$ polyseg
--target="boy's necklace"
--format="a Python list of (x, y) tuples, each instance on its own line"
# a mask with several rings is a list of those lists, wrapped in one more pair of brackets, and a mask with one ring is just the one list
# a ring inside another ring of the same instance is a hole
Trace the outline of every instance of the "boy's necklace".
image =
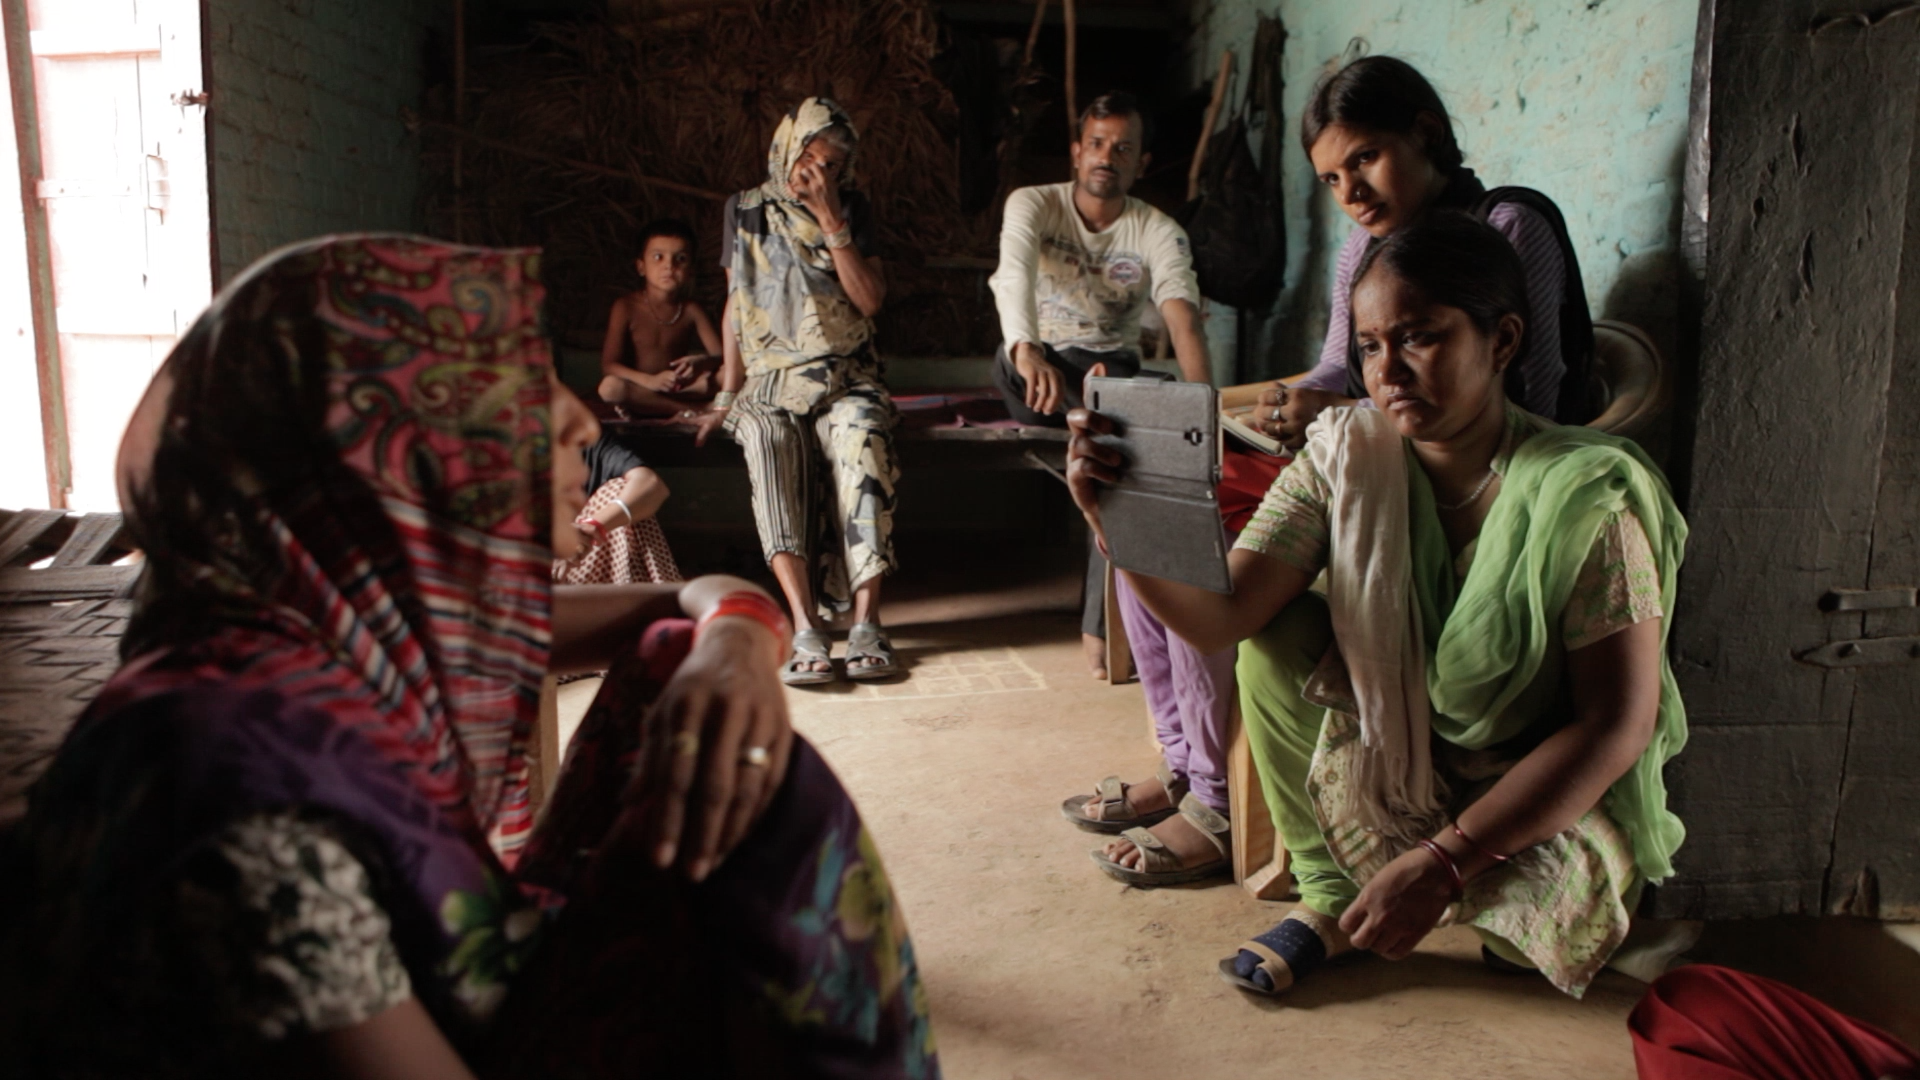
[(661, 325), (670, 326), (676, 324), (684, 312), (685, 306), (684, 302), (675, 307), (673, 317), (662, 321), (647, 303), (643, 300), (642, 305), (653, 320)]

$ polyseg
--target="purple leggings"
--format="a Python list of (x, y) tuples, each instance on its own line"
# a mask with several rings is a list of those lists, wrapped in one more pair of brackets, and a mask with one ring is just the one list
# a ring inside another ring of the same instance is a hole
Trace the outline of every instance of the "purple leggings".
[(1228, 811), (1227, 776), (1231, 708), (1236, 694), (1235, 670), (1236, 647), (1205, 655), (1166, 628), (1148, 609), (1126, 583), (1125, 574), (1115, 574), (1114, 585), (1129, 644), (1168, 768), (1178, 776), (1186, 776), (1190, 789), (1203, 804), (1223, 814)]

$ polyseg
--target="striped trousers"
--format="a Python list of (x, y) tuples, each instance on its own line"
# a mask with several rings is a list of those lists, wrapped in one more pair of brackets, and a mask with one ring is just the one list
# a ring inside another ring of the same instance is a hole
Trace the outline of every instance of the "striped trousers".
[(788, 553), (810, 561), (817, 597), (834, 607), (844, 607), (858, 586), (895, 568), (892, 527), (899, 470), (892, 436), (898, 415), (886, 388), (875, 377), (851, 373), (806, 413), (781, 405), (781, 371), (750, 379), (727, 418), (727, 431), (743, 450), (751, 482), (754, 516), (766, 560)]

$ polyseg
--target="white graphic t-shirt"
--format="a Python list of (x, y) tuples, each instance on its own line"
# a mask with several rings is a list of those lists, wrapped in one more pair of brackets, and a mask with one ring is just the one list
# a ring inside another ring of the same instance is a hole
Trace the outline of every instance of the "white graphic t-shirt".
[(1198, 306), (1200, 294), (1186, 233), (1171, 217), (1130, 196), (1121, 217), (1102, 232), (1091, 232), (1073, 206), (1072, 182), (1015, 189), (1007, 198), (1001, 235), (999, 266), (990, 279), (1006, 343), (1025, 342), (1102, 351), (1136, 348), (1143, 305), (1182, 298)]

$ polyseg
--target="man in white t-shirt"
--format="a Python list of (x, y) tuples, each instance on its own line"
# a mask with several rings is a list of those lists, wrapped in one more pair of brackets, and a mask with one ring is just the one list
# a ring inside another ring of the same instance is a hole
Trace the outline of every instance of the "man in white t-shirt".
[[(1198, 307), (1200, 295), (1187, 234), (1172, 218), (1127, 193), (1148, 163), (1146, 120), (1132, 94), (1113, 92), (1094, 99), (1080, 117), (1078, 137), (1071, 147), (1074, 181), (1019, 189), (1009, 195), (1004, 209), (999, 266), (990, 279), (1004, 335), (992, 373), (1011, 416), (1025, 424), (1064, 426), (1066, 412), (1081, 405), (1082, 381), (1095, 364), (1104, 364), (1107, 376), (1133, 377), (1141, 370), (1138, 345), (1141, 316), (1149, 301), (1159, 307), (1184, 379), (1208, 382), (1209, 360)], [(1082, 618), (1083, 643), (1091, 674), (1105, 679), (1105, 559), (1090, 545)]]
[(1190, 381), (1208, 381), (1208, 356), (1198, 308), (1200, 295), (1185, 231), (1167, 215), (1126, 193), (1151, 159), (1144, 149), (1145, 119), (1132, 95), (1115, 92), (1094, 99), (1080, 117), (1079, 136), (1071, 147), (1074, 181), (1019, 189), (1009, 194), (1004, 211), (999, 266), (990, 279), (1004, 335), (993, 373), (1013, 417), (1025, 423), (1063, 426), (1065, 413), (1080, 404), (1081, 381), (1095, 363), (1105, 363), (1109, 376), (1131, 377), (1139, 372), (1139, 324), (1147, 302), (1159, 306), (1183, 376)]

